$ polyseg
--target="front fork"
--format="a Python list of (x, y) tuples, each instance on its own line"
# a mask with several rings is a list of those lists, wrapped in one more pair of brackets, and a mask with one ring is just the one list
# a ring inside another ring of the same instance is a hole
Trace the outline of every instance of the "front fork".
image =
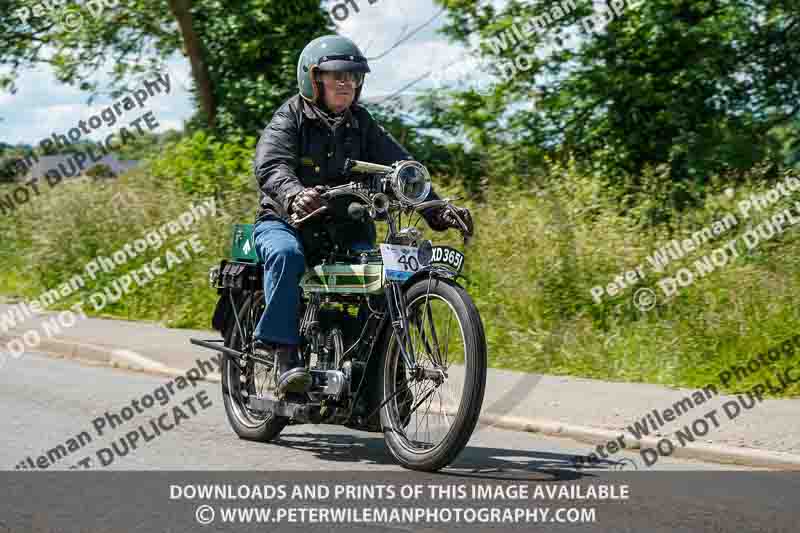
[(395, 335), (397, 336), (399, 348), (408, 372), (416, 370), (416, 359), (412, 343), (410, 338), (409, 323), (406, 313), (406, 302), (404, 293), (401, 284), (397, 282), (388, 282), (384, 289), (391, 325)]

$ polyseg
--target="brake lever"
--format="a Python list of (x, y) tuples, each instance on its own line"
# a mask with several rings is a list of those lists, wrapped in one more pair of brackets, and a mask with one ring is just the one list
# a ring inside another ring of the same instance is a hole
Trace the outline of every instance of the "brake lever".
[(323, 201), (323, 205), (307, 215), (299, 219), (296, 214), (292, 213), (289, 220), (289, 225), (296, 229), (305, 222), (314, 217), (325, 212), (328, 208), (327, 201), (330, 197), (331, 188), (322, 185), (318, 185), (313, 187), (320, 195), (321, 200)]
[(311, 213), (303, 217), (298, 219), (295, 213), (293, 213), (290, 218), (290, 225), (295, 228), (297, 228), (305, 222), (310, 219), (328, 210), (328, 207), (323, 205), (319, 208), (315, 210)]
[(457, 209), (454, 208), (452, 204), (448, 204), (447, 207), (450, 210), (451, 214), (459, 224), (461, 233), (466, 237), (470, 236), (468, 234), (468, 228), (466, 224), (463, 219), (459, 215)]
[(466, 248), (471, 241), (474, 235), (470, 233), (467, 226), (465, 222), (458, 213), (458, 211), (452, 204), (448, 203), (446, 208), (450, 210), (451, 214), (459, 225), (460, 227), (459, 229), (462, 235), (464, 248)]

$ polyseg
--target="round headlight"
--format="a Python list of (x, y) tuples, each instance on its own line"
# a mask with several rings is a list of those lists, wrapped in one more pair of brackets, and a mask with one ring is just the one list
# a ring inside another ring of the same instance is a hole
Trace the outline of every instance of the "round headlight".
[(411, 204), (417, 204), (423, 202), (429, 195), (431, 188), (431, 181), (430, 176), (426, 168), (421, 164), (415, 161), (406, 161), (399, 164), (392, 179), (392, 186), (397, 198)]

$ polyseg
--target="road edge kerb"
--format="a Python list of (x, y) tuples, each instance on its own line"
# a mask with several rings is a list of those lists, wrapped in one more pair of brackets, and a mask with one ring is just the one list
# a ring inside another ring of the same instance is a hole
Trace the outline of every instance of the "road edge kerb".
[[(676, 448), (671, 456), (722, 464), (784, 470), (800, 470), (800, 455), (746, 448), (737, 448), (729, 446), (687, 443), (684, 447)], [(170, 377), (185, 375), (186, 371), (163, 366), (159, 367), (132, 363), (121, 358), (113, 352), (125, 351), (121, 348), (52, 338), (43, 340), (36, 350), (51, 357), (71, 359), (94, 365), (102, 365), (155, 375)], [(479, 425), (489, 425), (498, 428), (565, 438), (592, 444), (601, 444), (618, 438), (621, 432), (589, 426), (578, 425), (549, 419), (487, 414), (481, 414), (479, 421)], [(654, 448), (660, 439), (648, 437), (638, 440), (630, 439), (628, 449), (640, 449), (642, 445)], [(198, 380), (214, 383), (221, 383), (221, 375), (214, 373), (210, 373)], [(0, 334), (0, 341), (8, 338)]]
[[(738, 448), (729, 446), (687, 443), (685, 447), (675, 448), (671, 456), (722, 464), (784, 470), (800, 470), (800, 455), (748, 448)], [(514, 417), (510, 416), (481, 415), (481, 423), (487, 423), (499, 428), (535, 433), (551, 436), (564, 437), (591, 444), (602, 444), (617, 439), (622, 432), (588, 426), (584, 426), (546, 419)], [(660, 439), (647, 437), (639, 440), (625, 440), (629, 443), (628, 450), (640, 449), (642, 446), (655, 448)], [(643, 465), (641, 469), (648, 468)]]
[[(54, 358), (71, 359), (86, 363), (103, 365), (126, 370), (168, 377), (175, 377), (186, 374), (186, 370), (181, 370), (168, 367), (164, 365), (156, 366), (134, 363), (120, 356), (120, 352), (124, 352), (127, 350), (117, 347), (109, 346), (52, 338), (50, 339), (43, 339), (36, 349), (37, 353), (42, 353)], [(217, 373), (210, 373), (205, 376), (200, 376), (196, 381), (206, 381), (214, 383), (221, 383), (221, 375)], [(10, 337), (0, 335), (0, 342), (9, 341)]]

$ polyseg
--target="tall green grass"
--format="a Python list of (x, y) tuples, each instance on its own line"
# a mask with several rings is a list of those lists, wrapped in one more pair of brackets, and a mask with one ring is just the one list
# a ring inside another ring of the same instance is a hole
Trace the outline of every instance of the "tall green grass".
[[(485, 323), (491, 366), (509, 369), (694, 387), (718, 383), (717, 374), (732, 364), (743, 365), (751, 358), (800, 332), (800, 319), (800, 227), (788, 228), (784, 234), (765, 243), (736, 259), (665, 299), (655, 283), (664, 275), (673, 274), (758, 222), (759, 218), (743, 221), (733, 230), (684, 259), (673, 262), (661, 276), (653, 272), (645, 257), (672, 238), (682, 238), (735, 210), (738, 201), (768, 185), (741, 185), (730, 197), (723, 184), (709, 186), (703, 207), (682, 213), (670, 212), (670, 223), (653, 225), (649, 213), (670, 210), (659, 195), (643, 188), (632, 209), (620, 216), (620, 205), (594, 180), (557, 166), (545, 184), (528, 189), (491, 189), (482, 204), (470, 204), (479, 231), (466, 253), (466, 285), (477, 304)], [(183, 212), (203, 195), (192, 196), (177, 180), (166, 179), (162, 168), (157, 178), (146, 172), (133, 173), (108, 183), (67, 183), (19, 209), (13, 220), (4, 221), (0, 246), (0, 291), (30, 298), (67, 280), (98, 254), (109, 254)], [(227, 254), (232, 223), (252, 221), (257, 203), (257, 192), (242, 179), (236, 191), (219, 199), (222, 215), (202, 220), (193, 228), (207, 249), (192, 260), (103, 310), (106, 315), (130, 319), (156, 320), (173, 327), (209, 328), (216, 295), (207, 285), (207, 270)], [(591, 298), (591, 287), (608, 284), (616, 275), (644, 263), (646, 281), (598, 304)], [(109, 283), (124, 269), (135, 268), (183, 240), (187, 234), (180, 234), (157, 252), (148, 254), (95, 281), (80, 294), (60, 304), (63, 308)], [(636, 288), (652, 287), (659, 301), (653, 309), (643, 312), (632, 303)], [(740, 391), (772, 375), (762, 371), (727, 388)], [(438, 234), (428, 231), (435, 241), (462, 247), (454, 232)], [(128, 204), (115, 209), (111, 200), (120, 193), (130, 194)], [(459, 194), (457, 189), (438, 187), (443, 196)], [(793, 361), (781, 359), (773, 368), (786, 368)], [(797, 383), (782, 395), (800, 394)], [(788, 202), (769, 208), (770, 215)]]

